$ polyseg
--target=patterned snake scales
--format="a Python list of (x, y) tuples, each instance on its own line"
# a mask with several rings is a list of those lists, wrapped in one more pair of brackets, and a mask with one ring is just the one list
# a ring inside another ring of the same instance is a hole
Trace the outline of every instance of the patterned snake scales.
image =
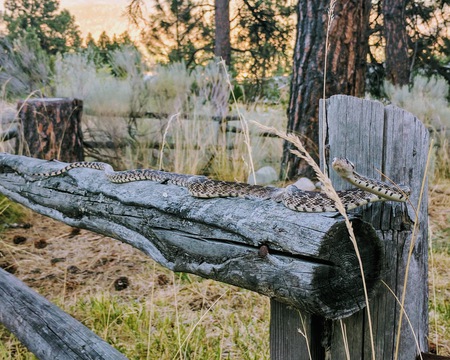
[[(86, 168), (102, 170), (110, 181), (114, 183), (126, 183), (136, 181), (149, 180), (161, 183), (178, 185), (187, 188), (190, 194), (195, 197), (202, 198), (227, 197), (237, 197), (267, 199), (271, 199), (277, 202), (281, 202), (290, 209), (302, 212), (333, 212), (337, 211), (334, 201), (324, 193), (311, 191), (303, 191), (292, 185), (285, 188), (280, 188), (233, 182), (211, 180), (204, 176), (195, 176), (148, 169), (141, 169), (115, 172), (109, 164), (99, 162), (74, 162), (57, 171), (46, 173), (36, 173), (32, 176), (49, 177), (61, 175), (75, 168)], [(344, 179), (358, 188), (337, 192), (346, 210), (350, 210), (369, 203), (388, 200), (405, 202), (411, 192), (406, 186), (396, 187), (380, 181), (365, 177), (357, 173), (353, 164), (349, 160), (341, 158), (334, 158), (332, 165), (334, 170)]]

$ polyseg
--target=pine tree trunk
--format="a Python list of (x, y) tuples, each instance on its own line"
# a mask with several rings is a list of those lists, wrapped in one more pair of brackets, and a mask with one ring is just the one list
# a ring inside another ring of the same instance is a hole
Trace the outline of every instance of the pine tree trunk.
[(384, 0), (383, 5), (384, 27), (384, 36), (386, 41), (385, 52), (386, 59), (385, 62), (386, 80), (392, 83), (392, 84), (401, 86), (409, 84), (410, 70), (410, 62), (408, 54), (408, 37), (405, 18), (405, 0)]
[(214, 53), (216, 57), (220, 57), (225, 61), (227, 65), (230, 65), (231, 59), (230, 29), (229, 8), (229, 0), (215, 0), (215, 49)]
[[(297, 37), (295, 46), (291, 93), (288, 115), (288, 131), (299, 135), (307, 149), (314, 158), (318, 161), (318, 123), (319, 99), (323, 97), (323, 80), (326, 38), (328, 17), (327, 10), (330, 4), (328, 0), (307, 0), (298, 2), (298, 16)], [(337, 2), (334, 11), (335, 15), (329, 30), (329, 46), (327, 62), (326, 96), (341, 94), (360, 96), (364, 95), (364, 85), (366, 65), (366, 57), (368, 49), (368, 23), (371, 4), (370, 0), (354, 1)], [(300, 176), (314, 176), (313, 172), (306, 164), (290, 153), (291, 145), (285, 142), (283, 156), (281, 178), (290, 179)]]

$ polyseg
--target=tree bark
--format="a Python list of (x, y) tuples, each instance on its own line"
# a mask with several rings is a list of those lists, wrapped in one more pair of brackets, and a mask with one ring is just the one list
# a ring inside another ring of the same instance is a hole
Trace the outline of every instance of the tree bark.
[(408, 35), (406, 25), (405, 10), (406, 0), (383, 0), (384, 34), (386, 43), (385, 48), (385, 62), (386, 80), (395, 85), (402, 86), (408, 84), (410, 79), (410, 59), (408, 55)]
[(229, 0), (215, 0), (215, 45), (214, 54), (215, 56), (223, 59), (228, 66), (231, 62), (231, 54), (230, 31), (230, 19)]
[(20, 141), (17, 142), (16, 153), (43, 159), (58, 159), (69, 162), (80, 161), (84, 160), (82, 139), (81, 120), (83, 105), (82, 100), (62, 98), (38, 98), (18, 102), (18, 107), (21, 130)]
[[(294, 53), (293, 73), (292, 77), (287, 130), (299, 135), (309, 153), (317, 160), (319, 159), (318, 145), (319, 131), (318, 121), (319, 99), (323, 97), (323, 81), (325, 53), (329, 0), (307, 0), (298, 2), (298, 16), (297, 35)], [(353, 0), (342, 2), (338, 1), (334, 10), (334, 15), (329, 32), (329, 47), (327, 57), (326, 92), (327, 96), (334, 94), (345, 94), (359, 97), (363, 96), (368, 45), (368, 23), (371, 4), (370, 0), (357, 1)], [(314, 177), (314, 173), (306, 163), (290, 153), (291, 144), (285, 142), (284, 147), (281, 171), (281, 179), (292, 179), (302, 176)]]

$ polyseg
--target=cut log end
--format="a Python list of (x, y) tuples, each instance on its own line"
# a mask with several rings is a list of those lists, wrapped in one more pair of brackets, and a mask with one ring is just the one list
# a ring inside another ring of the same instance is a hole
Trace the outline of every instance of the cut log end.
[[(350, 237), (346, 224), (342, 221), (333, 225), (325, 236), (320, 249), (320, 258), (328, 261), (333, 265), (317, 267), (312, 282), (314, 288), (319, 290), (318, 299), (323, 309), (312, 311), (316, 313), (326, 313), (325, 317), (335, 319), (347, 317), (365, 307), (365, 300), (360, 265), (354, 243)], [(363, 265), (365, 280), (369, 297), (375, 292), (382, 272), (382, 266), (383, 250), (381, 242), (372, 226), (358, 218), (351, 221), (360, 258)]]

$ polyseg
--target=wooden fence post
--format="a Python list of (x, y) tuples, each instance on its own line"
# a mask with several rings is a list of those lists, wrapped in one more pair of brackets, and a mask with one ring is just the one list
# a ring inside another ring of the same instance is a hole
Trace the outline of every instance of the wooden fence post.
[(19, 140), (16, 144), (16, 153), (43, 159), (57, 159), (68, 162), (80, 161), (84, 160), (81, 125), (81, 120), (83, 105), (83, 100), (63, 98), (37, 98), (18, 102), (17, 106), (19, 114), (21, 129)]
[[(287, 306), (272, 300), (271, 339), (271, 360), (298, 360), (309, 359), (308, 350), (313, 360), (333, 359), (338, 360), (347, 359), (343, 339), (346, 338), (351, 359), (395, 359), (397, 329), (400, 317), (400, 306), (391, 292), (401, 299), (410, 248), (411, 253), (405, 303), (405, 309), (414, 331), (414, 335), (404, 315), (402, 320), (398, 359), (414, 360), (419, 352), (416, 341), (421, 351), (427, 351), (428, 320), (427, 255), (427, 187), (426, 185), (419, 205), (420, 191), (425, 172), (428, 149), (428, 133), (424, 125), (410, 113), (391, 105), (385, 106), (379, 102), (338, 95), (327, 100), (326, 123), (320, 110), (321, 135), (325, 134), (326, 161), (329, 165), (334, 156), (347, 157), (355, 163), (358, 172), (374, 178), (383, 179), (380, 171), (396, 183), (410, 186), (412, 192), (410, 205), (398, 203), (376, 203), (355, 212), (364, 220), (373, 225), (379, 237), (383, 241), (385, 252), (382, 281), (376, 294), (370, 302), (375, 353), (373, 357), (371, 348), (367, 315), (365, 309), (341, 321), (334, 321), (289, 310)], [(331, 171), (330, 176), (336, 189), (344, 189), (350, 187)], [(414, 231), (415, 213), (413, 207), (419, 209), (417, 226)], [(308, 335), (309, 351), (305, 340), (304, 335)], [(282, 343), (278, 342), (283, 335), (287, 340)]]

